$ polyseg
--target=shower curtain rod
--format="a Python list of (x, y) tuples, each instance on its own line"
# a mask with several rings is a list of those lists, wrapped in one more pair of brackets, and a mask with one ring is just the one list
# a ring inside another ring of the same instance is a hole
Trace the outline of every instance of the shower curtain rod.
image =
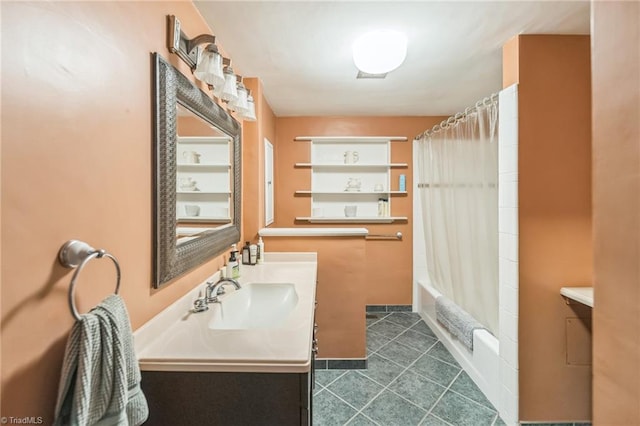
[(425, 131), (413, 138), (417, 140), (422, 139), (451, 126), (462, 120), (482, 106), (488, 106), (492, 104), (498, 97), (498, 93), (494, 93), (489, 96), (484, 98), (476, 103), (474, 106), (466, 108), (463, 112), (454, 115), (441, 122), (430, 129)]

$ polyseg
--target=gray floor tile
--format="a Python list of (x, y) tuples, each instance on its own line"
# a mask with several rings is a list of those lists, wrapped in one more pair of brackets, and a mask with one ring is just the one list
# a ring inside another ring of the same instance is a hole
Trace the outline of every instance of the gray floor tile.
[(401, 374), (404, 368), (375, 354), (368, 358), (368, 369), (359, 371), (367, 377), (385, 386), (391, 382)]
[(357, 416), (350, 421), (347, 425), (350, 426), (377, 426), (377, 424), (362, 414), (358, 414)]
[(459, 367), (458, 363), (448, 350), (446, 348), (442, 342), (439, 341), (428, 351), (429, 355)]
[(374, 352), (375, 352), (383, 346), (390, 342), (392, 340), (382, 335), (369, 330), (367, 330), (367, 340), (366, 344), (367, 348), (367, 354), (369, 355)]
[(351, 407), (329, 392), (325, 389), (315, 396), (313, 402), (313, 424), (316, 426), (321, 426), (325, 425), (330, 426), (343, 425), (356, 414), (356, 410)]
[(370, 330), (391, 339), (395, 338), (397, 336), (406, 330), (406, 328), (384, 319), (370, 326), (369, 329)]
[(379, 424), (387, 426), (405, 426), (418, 425), (426, 413), (426, 412), (391, 392), (385, 391), (372, 401), (363, 411), (363, 413)]
[(451, 365), (425, 354), (414, 363), (409, 369), (444, 386), (448, 386), (460, 371), (460, 369), (452, 365)]
[(316, 382), (313, 391), (313, 395), (315, 395), (319, 393), (320, 391), (324, 389), (324, 387), (320, 385), (320, 384)]
[(446, 388), (417, 374), (410, 371), (406, 371), (387, 387), (389, 389), (401, 395), (415, 404), (426, 410), (431, 409), (441, 395), (445, 392)]
[(433, 409), (432, 413), (448, 422), (457, 426), (491, 426), (496, 415), (496, 412), (473, 402), (451, 391), (447, 391), (443, 397), (438, 402)]
[(421, 320), (413, 326), (410, 328), (413, 330), (421, 333), (434, 338), (437, 339), (437, 337), (435, 334), (427, 325), (423, 320)]
[(360, 409), (373, 399), (384, 388), (370, 379), (360, 374), (353, 369), (339, 378), (326, 388), (354, 407)]
[(421, 320), (420, 316), (416, 313), (392, 313), (385, 319), (395, 323), (406, 328), (408, 328), (414, 325)]
[(422, 423), (420, 423), (420, 426), (450, 426), (450, 424), (446, 422), (431, 414), (424, 419)]
[(322, 386), (325, 387), (346, 372), (348, 370), (332, 370), (325, 369), (321, 370), (315, 370), (315, 381)]
[(467, 374), (463, 370), (453, 383), (450, 388), (450, 389), (491, 409), (495, 411), (495, 407), (491, 404), (484, 394)]
[(379, 313), (367, 313), (366, 316), (366, 323), (367, 327), (383, 319), (389, 315), (390, 314), (381, 312)]
[(407, 367), (420, 357), (423, 353), (399, 343), (395, 340), (393, 340), (377, 351), (377, 354), (405, 367)]
[(502, 419), (498, 416), (497, 417), (494, 422), (493, 426), (506, 426), (506, 425)]
[(408, 330), (393, 339), (407, 346), (411, 347), (424, 353), (428, 350), (438, 341), (437, 339), (412, 330)]

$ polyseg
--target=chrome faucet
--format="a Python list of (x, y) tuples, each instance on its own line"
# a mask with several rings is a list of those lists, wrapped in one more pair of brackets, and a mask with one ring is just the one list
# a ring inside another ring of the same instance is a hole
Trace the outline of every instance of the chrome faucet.
[(227, 284), (233, 284), (236, 290), (240, 290), (241, 286), (238, 281), (232, 278), (225, 277), (220, 279), (216, 282), (211, 281), (207, 281), (206, 285), (205, 294), (205, 299), (206, 303), (214, 303), (218, 302), (218, 295), (223, 294), (223, 286)]

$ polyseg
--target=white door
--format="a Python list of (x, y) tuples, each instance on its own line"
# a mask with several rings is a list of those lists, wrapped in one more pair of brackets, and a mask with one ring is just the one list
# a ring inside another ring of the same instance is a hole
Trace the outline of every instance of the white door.
[(265, 192), (264, 190), (265, 198), (264, 202), (265, 210), (265, 226), (270, 225), (274, 220), (274, 188), (273, 175), (274, 177), (273, 168), (273, 146), (266, 137), (264, 140), (265, 156)]

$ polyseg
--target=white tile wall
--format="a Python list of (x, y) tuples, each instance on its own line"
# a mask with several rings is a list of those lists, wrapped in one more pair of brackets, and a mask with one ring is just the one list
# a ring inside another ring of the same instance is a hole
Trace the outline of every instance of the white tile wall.
[(518, 301), (519, 294), (518, 235), (518, 103), (517, 84), (503, 90), (499, 95), (499, 142), (498, 146), (499, 172), (498, 210), (499, 230), (499, 297), (500, 393), (498, 411), (507, 425), (517, 425), (519, 420), (518, 409)]

